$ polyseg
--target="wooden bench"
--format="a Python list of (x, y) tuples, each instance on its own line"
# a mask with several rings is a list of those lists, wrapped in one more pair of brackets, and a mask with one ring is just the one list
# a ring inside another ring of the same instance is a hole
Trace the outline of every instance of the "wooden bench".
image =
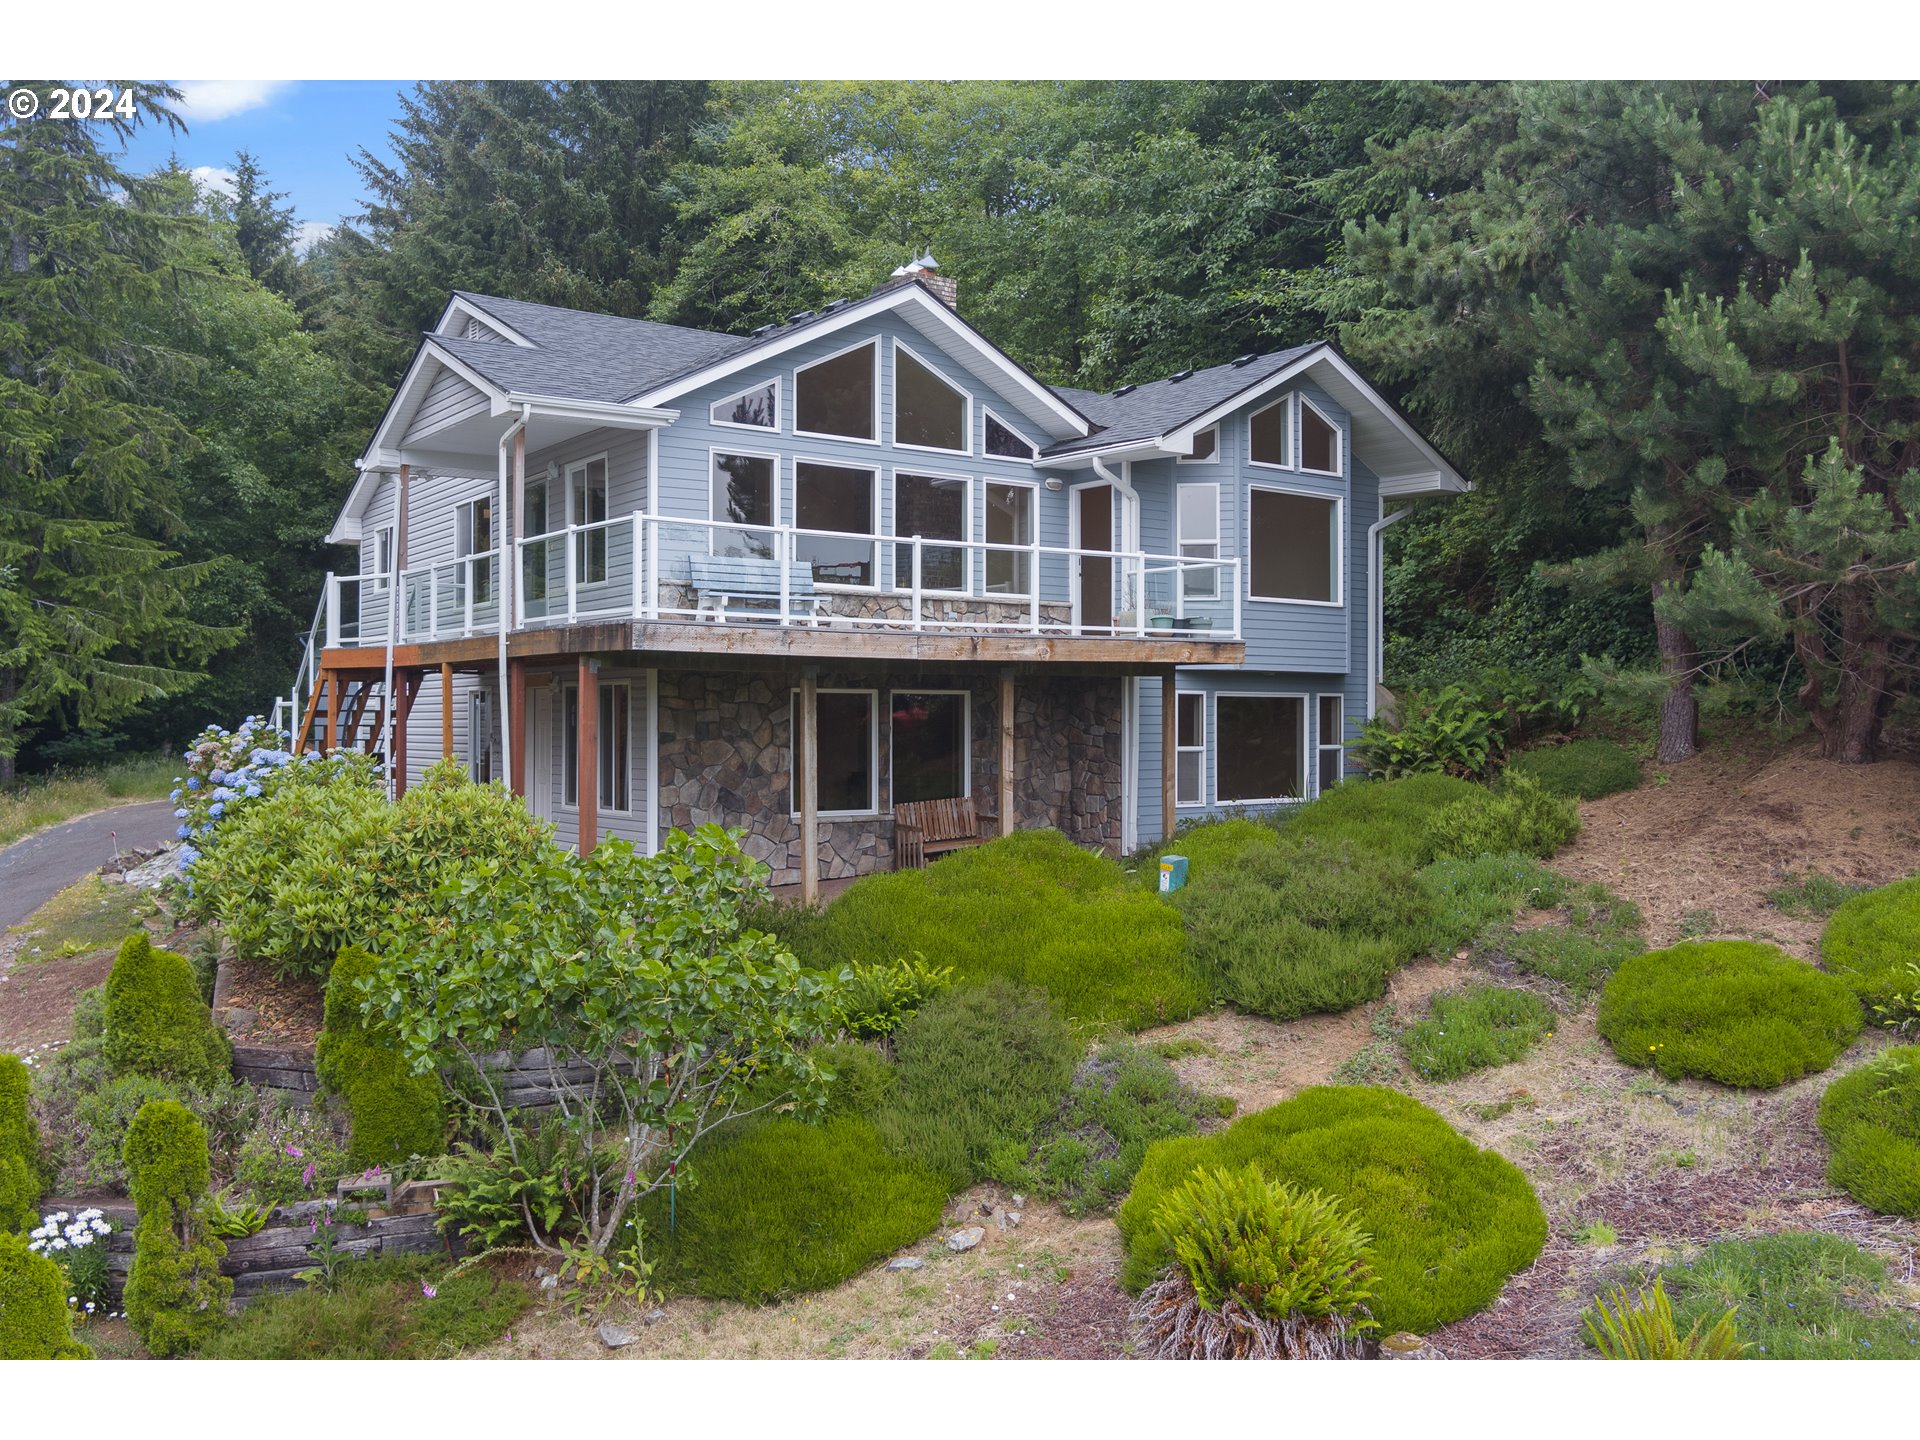
[(997, 817), (979, 812), (972, 797), (903, 802), (894, 808), (896, 869), (924, 868), (929, 857), (982, 843), (997, 836)]
[[(689, 556), (689, 578), (696, 597), (696, 613), (703, 619), (722, 620), (733, 601), (773, 605), (777, 613), (781, 598), (780, 564), (771, 558), (720, 555), (704, 556)], [(821, 608), (827, 597), (817, 591), (809, 563), (795, 562), (789, 566), (788, 585), (789, 615), (815, 625), (821, 618)]]

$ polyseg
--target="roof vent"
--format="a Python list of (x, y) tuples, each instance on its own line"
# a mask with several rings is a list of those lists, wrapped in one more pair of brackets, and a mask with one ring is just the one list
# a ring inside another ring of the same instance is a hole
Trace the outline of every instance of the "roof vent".
[(1253, 362), (1258, 358), (1257, 354), (1249, 353), (1237, 357), (1231, 362), (1232, 368), (1241, 368)]
[(1131, 393), (1138, 388), (1136, 385), (1130, 383), (1114, 389), (1110, 394), (1114, 397), (1121, 397)]
[(796, 324), (805, 320), (812, 318), (815, 313), (811, 310), (804, 310), (790, 315), (787, 319), (787, 323), (792, 324)]
[(819, 313), (823, 315), (832, 313), (847, 305), (849, 301), (845, 298), (836, 298), (821, 306)]
[(1167, 383), (1174, 384), (1179, 383), (1192, 376), (1193, 370), (1190, 368), (1176, 373), (1168, 377)]
[(750, 332), (753, 337), (759, 337), (770, 333), (780, 328), (778, 322), (770, 322), (754, 329)]

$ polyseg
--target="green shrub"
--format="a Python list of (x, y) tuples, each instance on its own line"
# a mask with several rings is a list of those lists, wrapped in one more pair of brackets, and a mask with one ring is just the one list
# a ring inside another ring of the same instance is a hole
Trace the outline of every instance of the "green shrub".
[(1294, 838), (1316, 838), (1333, 848), (1350, 843), (1353, 848), (1394, 856), (1416, 867), (1435, 859), (1429, 832), (1435, 818), (1453, 804), (1486, 796), (1485, 788), (1451, 776), (1427, 774), (1394, 781), (1347, 781), (1288, 815), (1281, 824), (1281, 833)]
[(1391, 719), (1383, 714), (1367, 721), (1351, 754), (1368, 776), (1389, 780), (1432, 773), (1443, 773), (1471, 779), (1485, 777), (1495, 765), (1504, 746), (1505, 732), (1501, 717), (1461, 686), (1451, 684), (1431, 694), (1414, 691), (1402, 695)]
[(1356, 1353), (1355, 1341), (1377, 1327), (1366, 1309), (1372, 1278), (1367, 1234), (1335, 1199), (1274, 1181), (1251, 1164), (1237, 1171), (1217, 1167), (1199, 1169), (1161, 1198), (1150, 1219), (1156, 1243), (1170, 1252), (1176, 1265), (1142, 1295), (1136, 1314), (1147, 1352), (1162, 1358), (1334, 1358)]
[(280, 1103), (267, 1107), (258, 1123), (238, 1147), (231, 1178), (242, 1194), (253, 1203), (274, 1206), (293, 1204), (331, 1190), (331, 1182), (353, 1169), (347, 1153), (340, 1147), (324, 1114), (316, 1110), (303, 1111)]
[(933, 996), (952, 986), (952, 967), (931, 965), (918, 955), (871, 963), (855, 962), (836, 980), (832, 1002), (833, 1017), (842, 1032), (856, 1039), (886, 1036), (920, 1010)]
[(1580, 821), (1574, 801), (1551, 795), (1526, 773), (1509, 773), (1496, 789), (1459, 800), (1436, 814), (1429, 827), (1430, 852), (1437, 858), (1516, 853), (1548, 857), (1578, 836)]
[(1517, 854), (1484, 854), (1466, 858), (1449, 858), (1435, 861), (1419, 871), (1419, 878), (1433, 905), (1431, 949), (1447, 952), (1474, 940), (1490, 927), (1506, 925), (1523, 902), (1534, 908), (1547, 908), (1561, 897), (1567, 882), (1531, 857)]
[(73, 1340), (65, 1277), (55, 1262), (32, 1252), (23, 1238), (0, 1228), (0, 1361), (92, 1358), (91, 1348)]
[(316, 1068), (325, 1089), (343, 1099), (352, 1125), (348, 1158), (354, 1167), (392, 1166), (414, 1155), (436, 1156), (445, 1149), (446, 1121), (441, 1083), (436, 1074), (414, 1075), (396, 1044), (362, 1015), (363, 986), (373, 974), (377, 961), (364, 947), (348, 946), (335, 959), (326, 990), (323, 1027), (316, 1048)]
[(671, 1291), (747, 1301), (765, 1300), (835, 1286), (938, 1226), (947, 1192), (938, 1176), (886, 1153), (871, 1123), (847, 1114), (815, 1125), (783, 1116), (717, 1131), (693, 1151), (676, 1194), (655, 1193), (644, 1207), (646, 1246), (659, 1263), (654, 1279)]
[(1406, 1028), (1398, 1039), (1409, 1066), (1426, 1081), (1452, 1080), (1481, 1069), (1512, 1063), (1524, 1057), (1556, 1025), (1552, 1008), (1532, 991), (1481, 985), (1458, 992), (1434, 994), (1429, 1003), (1429, 1017)]
[(1680, 1331), (1662, 1282), (1657, 1278), (1650, 1291), (1629, 1292), (1625, 1286), (1616, 1286), (1610, 1297), (1596, 1297), (1593, 1308), (1583, 1315), (1587, 1343), (1600, 1352), (1602, 1358), (1614, 1360), (1701, 1360), (1742, 1358), (1748, 1346), (1739, 1339), (1735, 1310), (1729, 1308), (1704, 1333), (1705, 1317), (1699, 1318), (1683, 1336)]
[(1837, 1079), (1826, 1089), (1818, 1114), (1819, 1127), (1833, 1149), (1827, 1172), (1829, 1181), (1875, 1212), (1920, 1219), (1920, 1045), (1886, 1049), (1871, 1062)]
[(1652, 1067), (1668, 1078), (1698, 1076), (1737, 1086), (1769, 1088), (1828, 1067), (1857, 1037), (1863, 1025), (1859, 1004), (1842, 982), (1767, 945), (1749, 941), (1688, 942), (1627, 960), (1606, 984), (1598, 1009), (1597, 1028), (1623, 1062)]
[(1336, 1196), (1373, 1240), (1373, 1317), (1386, 1329), (1421, 1333), (1490, 1305), (1508, 1276), (1532, 1263), (1547, 1239), (1546, 1217), (1521, 1171), (1498, 1155), (1477, 1149), (1430, 1109), (1383, 1087), (1315, 1087), (1212, 1135), (1163, 1141), (1149, 1149), (1133, 1190), (1116, 1217), (1128, 1249), (1124, 1281), (1136, 1292), (1171, 1264), (1171, 1253), (1150, 1222), (1163, 1197), (1199, 1167), (1255, 1165), (1270, 1179)]
[(1577, 800), (1591, 800), (1637, 788), (1640, 782), (1639, 762), (1624, 748), (1608, 740), (1591, 738), (1571, 741), (1565, 744), (1524, 751), (1510, 762), (1506, 774), (1526, 774), (1550, 795)]
[(873, 1049), (860, 1044), (837, 1044), (822, 1047), (811, 1053), (819, 1067), (832, 1075), (823, 1112), (825, 1116), (850, 1115), (871, 1119), (891, 1102), (897, 1091), (898, 1077), (896, 1067)]
[(1389, 973), (1423, 949), (1432, 931), (1434, 905), (1408, 862), (1362, 848), (1294, 837), (1290, 831), (1279, 845), (1251, 847), (1176, 893), (1175, 902), (1186, 922), (1193, 965), (1214, 993), (1244, 1010), (1278, 1019), (1349, 1008), (1382, 995)]
[(255, 1299), (199, 1352), (202, 1358), (236, 1360), (355, 1360), (448, 1358), (497, 1339), (533, 1302), (528, 1286), (479, 1264), (449, 1273), (443, 1260), (432, 1256), (364, 1258), (346, 1267), (338, 1287), (329, 1291), (317, 1286)]
[(1872, 1013), (1874, 1007), (1889, 1005), (1900, 991), (1910, 987), (1905, 965), (1920, 956), (1920, 874), (1852, 898), (1839, 905), (1821, 936), (1821, 955), (1828, 968), (1851, 986)]
[(1194, 1133), (1201, 1118), (1220, 1113), (1220, 1102), (1183, 1085), (1164, 1058), (1132, 1042), (1120, 1041), (1105, 1046), (1076, 1070), (1069, 1093), (1035, 1138), (1020, 1174), (1001, 1177), (1019, 1188), (1059, 1202), (1069, 1215), (1108, 1208), (1126, 1193), (1150, 1144), (1161, 1139)]
[(213, 1085), (230, 1074), (232, 1046), (213, 1020), (186, 957), (155, 948), (144, 933), (128, 937), (121, 946), (105, 986), (104, 1055), (114, 1074), (136, 1073), (200, 1085)]
[(899, 1078), (894, 1099), (875, 1119), (887, 1147), (902, 1159), (931, 1171), (956, 1190), (999, 1170), (1018, 1172), (1034, 1132), (1055, 1110), (1070, 1084), (1082, 1049), (1055, 1004), (1039, 992), (998, 980), (950, 991), (934, 1000), (894, 1036)]
[(1881, 1258), (1838, 1236), (1789, 1231), (1756, 1239), (1716, 1241), (1691, 1261), (1668, 1265), (1659, 1275), (1672, 1300), (1677, 1326), (1694, 1325), (1735, 1307), (1751, 1359), (1920, 1359), (1920, 1320), (1889, 1284), (1889, 1268)]
[(39, 1220), (38, 1203), (45, 1180), (38, 1127), (28, 1110), (31, 1076), (24, 1063), (13, 1054), (0, 1054), (0, 1232), (24, 1230)]
[(974, 984), (994, 977), (1044, 990), (1077, 1021), (1136, 1029), (1193, 1015), (1208, 999), (1185, 960), (1179, 919), (1169, 908), (1130, 882), (1119, 864), (1081, 849), (1054, 830), (1023, 831), (950, 856), (924, 869), (868, 876), (857, 881), (813, 922), (787, 937), (804, 964), (832, 973), (858, 962), (876, 963), (915, 953), (953, 970), (957, 984)]
[(1172, 840), (1142, 854), (1137, 860), (1136, 878), (1141, 885), (1150, 890), (1158, 891), (1160, 861), (1165, 855), (1176, 854), (1187, 858), (1189, 883), (1216, 870), (1235, 859), (1247, 849), (1276, 845), (1279, 840), (1279, 831), (1273, 823), (1241, 817), (1203, 822), (1179, 829)]
[(125, 1310), (130, 1324), (150, 1352), (160, 1359), (191, 1353), (219, 1328), (233, 1283), (218, 1269), (226, 1245), (207, 1233), (199, 1213), (210, 1179), (206, 1132), (190, 1112), (174, 1101), (153, 1101), (142, 1108), (127, 1131), (125, 1162), (138, 1215), (134, 1258), (125, 1289)]
[(216, 828), (190, 870), (196, 904), (219, 920), (238, 952), (283, 973), (323, 981), (340, 949), (357, 943), (379, 950), (381, 937), (393, 928), (440, 913), (437, 895), (441, 883), (490, 861), (509, 866), (557, 853), (549, 827), (501, 784), (477, 785), (453, 759), (438, 763), (396, 803), (388, 802), (376, 771), (351, 756), (289, 766), (270, 793), (239, 808)]

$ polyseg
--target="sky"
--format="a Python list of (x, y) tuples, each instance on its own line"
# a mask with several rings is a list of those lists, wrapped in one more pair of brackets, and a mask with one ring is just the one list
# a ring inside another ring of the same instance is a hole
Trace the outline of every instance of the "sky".
[(412, 87), (412, 81), (221, 81), (174, 81), (187, 95), (181, 112), (188, 128), (184, 135), (150, 123), (137, 130), (122, 163), (137, 172), (165, 165), (171, 155), (215, 188), (225, 188), (236, 150), (250, 150), (264, 169), (272, 189), (286, 192), (302, 227), (298, 240), (301, 248), (360, 207), (361, 183), (351, 161), (361, 146), (388, 156), (387, 134), (399, 110), (395, 95)]

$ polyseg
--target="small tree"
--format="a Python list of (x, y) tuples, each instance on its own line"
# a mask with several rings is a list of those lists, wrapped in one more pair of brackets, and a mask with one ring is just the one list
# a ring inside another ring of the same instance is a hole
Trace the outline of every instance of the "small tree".
[[(634, 1201), (658, 1188), (703, 1135), (729, 1120), (797, 1097), (818, 1104), (825, 1087), (804, 1051), (829, 1028), (827, 986), (772, 937), (743, 927), (743, 905), (760, 891), (763, 867), (744, 853), (733, 834), (708, 824), (692, 835), (674, 831), (655, 857), (642, 857), (623, 841), (607, 841), (587, 857), (537, 855), (512, 868), (484, 865), (449, 884), (441, 911), (393, 944), (362, 989), (369, 1010), (382, 1014), (418, 1074), (446, 1062), (465, 1062), (480, 1074), (489, 1112), (512, 1148), (520, 1144), (505, 1098), (488, 1073), (511, 1053), (543, 1052), (561, 1122), (576, 1130), (590, 1165), (584, 1242), (597, 1255), (609, 1251)], [(526, 1206), (527, 1232), (542, 1247), (559, 1248), (554, 1222)]]
[(224, 1242), (207, 1233), (199, 1211), (209, 1183), (210, 1166), (206, 1131), (190, 1111), (175, 1101), (153, 1100), (142, 1107), (129, 1128), (124, 1148), (124, 1160), (138, 1216), (134, 1258), (125, 1290), (125, 1314), (153, 1356), (167, 1358), (190, 1353), (220, 1326), (233, 1282), (219, 1271), (219, 1262), (226, 1252)]

